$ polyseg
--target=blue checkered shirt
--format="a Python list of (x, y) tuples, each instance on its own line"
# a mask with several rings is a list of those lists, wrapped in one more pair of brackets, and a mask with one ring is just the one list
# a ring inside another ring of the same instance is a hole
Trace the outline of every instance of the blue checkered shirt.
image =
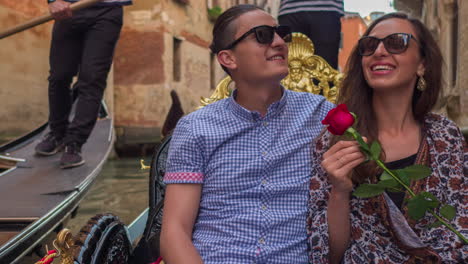
[(322, 129), (321, 121), (333, 105), (321, 96), (284, 90), (282, 98), (269, 107), (267, 114), (263, 117), (257, 112), (250, 111), (237, 104), (233, 97), (218, 101), (188, 115), (180, 120), (174, 132), (170, 147), (164, 182), (168, 184), (179, 183), (198, 183), (203, 185), (198, 216), (195, 223), (193, 233), (193, 242), (205, 263), (266, 263), (270, 264), (301, 263), (308, 263), (306, 220), (308, 195), (311, 166), (311, 144)]

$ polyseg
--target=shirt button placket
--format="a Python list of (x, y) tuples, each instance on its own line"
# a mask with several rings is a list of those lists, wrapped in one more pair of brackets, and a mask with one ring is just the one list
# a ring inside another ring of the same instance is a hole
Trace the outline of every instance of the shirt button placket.
[(267, 127), (268, 123), (268, 122), (264, 120), (260, 122), (259, 121), (259, 125), (258, 129), (259, 133), (260, 152), (263, 158), (266, 159), (268, 154), (268, 147), (270, 139), (269, 140), (269, 135)]
[[(261, 176), (260, 186), (262, 194), (258, 205), (259, 210), (262, 220), (262, 227), (259, 236), (258, 242), (258, 246), (264, 254), (266, 240), (265, 238), (270, 228), (271, 221), (269, 211), (269, 207), (270, 191), (268, 187), (268, 180), (270, 175), (269, 168), (270, 161), (271, 155), (269, 147), (272, 137), (270, 133), (270, 128), (269, 124), (266, 120), (262, 120), (260, 124), (259, 130), (260, 134), (260, 145), (261, 147), (260, 152), (265, 163), (264, 164), (263, 172)], [(263, 263), (261, 255), (257, 262)]]

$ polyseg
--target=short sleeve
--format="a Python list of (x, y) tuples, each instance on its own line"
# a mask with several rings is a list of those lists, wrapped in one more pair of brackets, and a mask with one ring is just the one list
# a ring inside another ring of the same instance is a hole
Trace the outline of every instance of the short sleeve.
[(166, 167), (166, 172), (164, 176), (164, 183), (168, 184), (177, 183), (203, 183), (204, 177), (203, 169), (204, 167), (204, 160), (202, 150), (202, 146), (198, 138), (194, 135), (191, 122), (185, 118), (182, 118), (179, 122), (176, 127), (170, 143), (168, 157)]

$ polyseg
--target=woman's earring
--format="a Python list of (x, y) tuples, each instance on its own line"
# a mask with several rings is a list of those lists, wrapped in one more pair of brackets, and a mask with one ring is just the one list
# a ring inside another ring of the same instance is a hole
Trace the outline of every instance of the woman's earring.
[(426, 90), (426, 85), (427, 87), (425, 79), (424, 80), (423, 76), (419, 76), (417, 84), (417, 87), (416, 88), (420, 91), (422, 92)]

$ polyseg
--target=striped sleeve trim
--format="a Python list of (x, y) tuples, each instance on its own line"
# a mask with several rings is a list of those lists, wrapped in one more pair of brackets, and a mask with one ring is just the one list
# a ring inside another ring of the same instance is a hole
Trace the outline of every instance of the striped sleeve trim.
[(175, 172), (171, 173), (165, 173), (164, 178), (164, 183), (203, 183), (204, 176), (202, 173), (184, 172)]

